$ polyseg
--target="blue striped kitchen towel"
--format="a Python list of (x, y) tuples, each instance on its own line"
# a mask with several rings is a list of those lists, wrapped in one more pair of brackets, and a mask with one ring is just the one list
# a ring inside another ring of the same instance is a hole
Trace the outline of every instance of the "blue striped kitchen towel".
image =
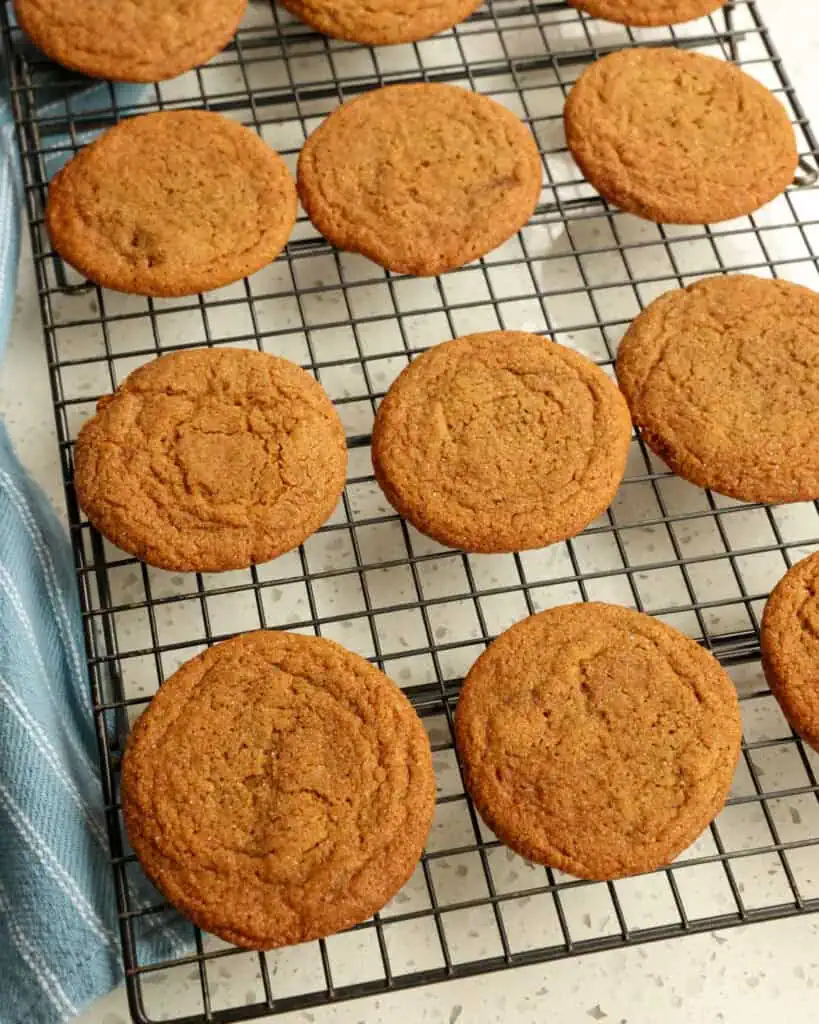
[[(0, 1024), (50, 1024), (67, 1020), (121, 981), (116, 900), (106, 838), (95, 731), (92, 718), (76, 583), (68, 539), (46, 499), (17, 461), (4, 426), (0, 422)], [(18, 158), (7, 96), (0, 101), (0, 354), (5, 346), (13, 308), (20, 241), (20, 194)], [(140, 935), (140, 963), (157, 962), (175, 955), (193, 935), (188, 924), (168, 925), (164, 914), (146, 918), (155, 928)], [(100, 105), (100, 89), (111, 95), (108, 83), (92, 85), (70, 100), (77, 110), (85, 103)], [(134, 894), (137, 907), (159, 902), (147, 882)], [(57, 140), (53, 171), (65, 155)], [(58, 98), (52, 101), (55, 109), (66, 100)]]

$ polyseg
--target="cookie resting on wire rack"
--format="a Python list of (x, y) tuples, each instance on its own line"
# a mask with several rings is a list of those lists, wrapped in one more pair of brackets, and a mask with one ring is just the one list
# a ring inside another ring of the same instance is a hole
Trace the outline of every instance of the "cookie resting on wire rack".
[(794, 730), (815, 749), (819, 751), (819, 553), (814, 553), (793, 566), (774, 589), (765, 607), (761, 631), (762, 661), (769, 686)]
[(514, 625), (491, 644), (468, 673), (456, 710), (456, 741), (467, 787), (482, 817), (504, 843), (526, 858), (589, 880), (607, 880), (654, 870), (669, 863), (699, 837), (724, 806), (740, 752), (741, 722), (735, 687), (716, 659), (695, 641), (648, 615), (613, 605), (588, 603), (555, 607)]
[(97, 414), (83, 426), (76, 444), (74, 483), (79, 503), (93, 525), (115, 545), (156, 567), (179, 572), (215, 572), (245, 568), (271, 559), (297, 547), (329, 518), (345, 484), (347, 457), (344, 429), (329, 398), (315, 378), (290, 361), (254, 350), (223, 348), (184, 350), (153, 360), (130, 374), (113, 394), (99, 400)]
[(369, 92), (340, 106), (312, 133), (302, 149), (298, 164), (298, 188), (302, 204), (317, 230), (339, 248), (363, 254), (388, 270), (419, 276), (435, 275), (461, 266), (498, 247), (527, 223), (537, 204), (541, 188), (542, 168), (537, 144), (530, 130), (512, 112), (488, 97), (455, 86), (425, 83), (389, 86)]
[(374, 46), (408, 43), (426, 39), (459, 23), (471, 15), (481, 4), (483, 0), (279, 0), (282, 6), (311, 27), (331, 37)]
[(255, 132), (220, 114), (197, 109), (153, 113), (121, 121), (79, 152), (50, 182), (45, 220), (55, 250), (69, 264), (97, 284), (120, 291), (159, 297), (183, 296), (222, 287), (259, 270), (275, 259), (287, 242), (297, 217), (296, 186), (284, 161)]
[(577, 534), (609, 506), (623, 476), (632, 433), (626, 402), (615, 385), (599, 367), (578, 353), (532, 333), (499, 331), (467, 336), (435, 346), (414, 360), (396, 379), (379, 408), (372, 436), (372, 456), (377, 480), (391, 504), (420, 531), (449, 546), (475, 552), (509, 552), (541, 547)]
[(750, 214), (783, 192), (792, 181), (799, 162), (794, 132), (782, 103), (764, 86), (730, 62), (675, 48), (641, 48), (618, 51), (595, 62), (583, 72), (569, 94), (563, 113), (568, 147), (585, 177), (606, 199), (623, 210), (658, 223), (709, 224)]
[(13, 0), (17, 22), (35, 44), (51, 59), (68, 68), (92, 77), (129, 82), (154, 82), (174, 77), (205, 63), (222, 50), (235, 35), (247, 7), (247, 0), (187, 0), (173, 3), (167, 0)]
[(164, 683), (134, 727), (123, 761), (121, 795), (127, 835), (146, 873), (174, 906), (205, 930), (242, 947), (265, 949), (314, 940), (360, 923), (382, 908), (409, 879), (421, 856), (433, 814), (436, 792), (429, 739), (410, 702), (392, 681), (363, 658), (326, 639), (266, 630), (247, 634), (214, 646), (182, 667)]
[(712, 13), (724, 6), (725, 0), (568, 0), (572, 6), (594, 17), (634, 27), (666, 26), (694, 20)]
[(791, 282), (740, 275), (713, 277), (663, 294), (635, 319), (618, 347), (616, 369), (618, 381), (645, 443), (680, 476), (697, 485), (742, 501), (773, 503), (807, 501), (819, 498), (819, 433), (815, 426), (819, 395), (819, 294)]

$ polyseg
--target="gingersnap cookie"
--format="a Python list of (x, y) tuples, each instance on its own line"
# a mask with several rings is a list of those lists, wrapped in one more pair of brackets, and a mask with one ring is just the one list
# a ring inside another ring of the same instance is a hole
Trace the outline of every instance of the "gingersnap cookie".
[(764, 611), (761, 633), (762, 663), (769, 686), (794, 730), (819, 751), (819, 553), (815, 553), (793, 566), (777, 585), (771, 594)]
[(669, 863), (698, 837), (724, 805), (740, 751), (741, 727), (737, 697), (730, 679), (713, 656), (685, 635), (644, 614), (608, 604), (590, 603), (557, 607), (528, 618), (503, 633), (478, 659), (466, 679), (456, 710), (456, 744), (464, 769), (467, 788), (482, 817), (504, 843), (526, 858), (586, 879), (607, 880), (652, 870)]
[(795, 137), (785, 109), (769, 90), (731, 63), (696, 53), (672, 48), (643, 48), (618, 51), (597, 61), (584, 71), (569, 94), (563, 114), (568, 147), (587, 180), (608, 200), (628, 212), (661, 223), (700, 224), (721, 221), (751, 213), (781, 193), (793, 181), (798, 159)]
[(406, 43), (426, 39), (463, 21), (481, 5), (482, 0), (366, 0), (280, 0), (282, 6), (314, 29), (332, 37), (373, 46)]
[(174, 906), (205, 930), (241, 947), (267, 949), (323, 937), (365, 920), (387, 903), (409, 878), (421, 856), (434, 809), (436, 790), (428, 737), (412, 705), (393, 682), (365, 660), (329, 640), (263, 630), (220, 643), (181, 667), (160, 689), (136, 724), (122, 762), (121, 801), (129, 840), (147, 875)]
[(83, 149), (51, 180), (45, 220), (55, 249), (64, 260), (97, 284), (117, 290), (152, 296), (182, 296), (220, 287), (253, 273), (274, 260), (288, 240), (297, 215), (296, 187), (284, 161), (254, 131), (218, 114), (197, 109), (153, 113), (125, 120)]
[(422, 276), (434, 275), (462, 266), (497, 247), (526, 224), (539, 199), (542, 171), (537, 145), (529, 129), (504, 107), (485, 96), (455, 86), (425, 83), (383, 87), (345, 103), (331, 114), (307, 140), (298, 161), (298, 185), (301, 202), (314, 226), (335, 246), (364, 255), (392, 271)]
[(769, 503), (805, 501), (819, 498), (819, 437), (814, 424), (819, 402), (819, 295), (804, 287), (783, 281), (733, 275), (706, 279), (691, 286), (663, 294), (635, 319), (621, 342), (616, 363), (618, 381), (645, 442), (674, 472), (695, 484), (744, 501)]
[(372, 456), (377, 480), (391, 504), (420, 531), (449, 546), (475, 552), (510, 552), (540, 547), (577, 534), (610, 505), (624, 473), (632, 426), (623, 396), (602, 370), (578, 353), (531, 333), (497, 331), (463, 337), (434, 347), (416, 359), (397, 377), (379, 408), (372, 436)]
[(113, 394), (100, 399), (95, 416), (82, 427), (74, 451), (74, 484), (79, 502), (93, 525), (115, 545), (156, 567), (176, 571), (215, 572), (242, 568), (271, 559), (298, 546), (325, 522), (334, 509), (345, 484), (347, 456), (344, 429), (325, 391), (308, 373), (287, 360), (247, 349), (192, 349), (157, 358), (130, 374)]
[(203, 64), (224, 48), (236, 33), (247, 5), (246, 0), (142, 0), (19, 0), (13, 0), (17, 22), (39, 49), (53, 60), (68, 68), (93, 77), (132, 82), (153, 82), (170, 78)]
[(569, 0), (570, 5), (592, 16), (605, 20), (635, 27), (665, 26), (694, 20), (712, 13), (724, 5), (725, 0)]

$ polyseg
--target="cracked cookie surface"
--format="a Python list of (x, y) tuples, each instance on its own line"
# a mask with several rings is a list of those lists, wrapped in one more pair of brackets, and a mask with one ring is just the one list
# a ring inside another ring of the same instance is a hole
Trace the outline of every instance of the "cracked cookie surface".
[(373, 432), (372, 449), (376, 478), (392, 505), (422, 532), (449, 546), (477, 552), (515, 551), (539, 547), (575, 535), (609, 506), (622, 478), (631, 436), (631, 424), (625, 401), (615, 385), (595, 364), (573, 351), (534, 334), (498, 331), (466, 336), (431, 348), (411, 363), (396, 379), (378, 410)]
[(345, 484), (347, 456), (344, 429), (326, 393), (308, 373), (289, 361), (250, 349), (192, 349), (161, 357), (132, 372), (112, 395), (100, 399), (97, 414), (83, 426), (76, 444), (74, 482), (79, 502), (90, 520), (113, 544), (155, 566), (174, 571), (212, 572), (243, 568), (271, 559), (298, 546), (327, 520), (335, 507)]
[(686, 22), (702, 17), (715, 11), (724, 5), (725, 0), (569, 0), (570, 4), (594, 17), (630, 26), (664, 26)]
[(584, 878), (604, 880), (652, 870), (671, 861), (698, 837), (724, 805), (740, 750), (741, 729), (738, 702), (732, 682), (713, 656), (691, 639), (647, 615), (612, 605), (592, 603), (556, 607), (524, 620), (502, 634), (477, 661), (467, 676), (456, 710), (456, 742), (468, 789), (483, 818), (499, 838), (522, 856)]
[(815, 749), (819, 750), (819, 553), (814, 553), (793, 566), (774, 589), (765, 608), (761, 631), (762, 661), (769, 686), (794, 730)]
[(161, 688), (137, 723), (126, 749), (122, 773), (122, 806), (129, 839), (148, 876), (177, 908), (206, 930), (236, 944), (259, 950), (308, 941), (363, 922), (390, 900), (411, 875), (421, 855), (435, 804), (435, 784), (428, 737), (410, 702), (388, 678), (362, 658), (325, 639), (270, 631), (247, 634), (215, 646), (180, 668)]
[(617, 357), (617, 376), (635, 422), (649, 447), (668, 463), (673, 471), (693, 483), (746, 502), (796, 502), (819, 498), (819, 437), (814, 424), (819, 402), (819, 295), (794, 283), (734, 275), (707, 279), (660, 296), (634, 321), (621, 342)]
[(217, 113), (197, 110), (162, 111), (124, 120), (79, 152), (50, 182), (45, 223), (58, 254), (91, 281), (116, 290), (151, 296), (181, 296), (218, 288), (255, 272), (274, 260), (287, 242), (296, 219), (297, 203), (295, 184), (283, 159), (253, 131)]
[(333, 37), (369, 45), (387, 45), (413, 42), (428, 38), (464, 20), (481, 5), (482, 0), (280, 0), (282, 6), (316, 30)]
[(118, 81), (153, 82), (173, 77), (204, 63), (224, 48), (237, 31), (248, 0), (83, 0), (13, 0), (18, 23), (35, 44), (48, 56), (64, 66), (90, 76)]
[(542, 171), (537, 145), (531, 132), (513, 113), (488, 97), (451, 85), (425, 83), (382, 87), (341, 105), (308, 137), (298, 161), (298, 188), (302, 203), (315, 228), (338, 248), (360, 253), (392, 271), (422, 276), (435, 275), (463, 265), (499, 246), (525, 225), (534, 210), (540, 194)]
[(798, 158), (794, 133), (783, 105), (769, 90), (733, 64), (697, 53), (670, 48), (640, 48), (620, 51), (598, 60), (583, 72), (570, 93), (563, 113), (568, 147), (587, 180), (609, 201), (624, 210), (659, 223), (708, 224), (751, 213), (780, 194), (793, 180)]

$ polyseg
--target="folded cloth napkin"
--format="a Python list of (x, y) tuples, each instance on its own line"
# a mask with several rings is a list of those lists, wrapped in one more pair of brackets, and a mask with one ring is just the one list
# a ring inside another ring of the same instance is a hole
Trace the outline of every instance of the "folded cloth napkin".
[[(45, 497), (26, 474), (14, 454), (4, 425), (0, 422), (0, 1024), (50, 1024), (66, 1020), (122, 980), (115, 895), (104, 822), (95, 730), (91, 711), (76, 582), (68, 539)], [(20, 241), (20, 196), (18, 161), (8, 99), (0, 100), (0, 354), (5, 346), (13, 306)], [(157, 962), (178, 954), (191, 932), (188, 925), (168, 926), (164, 920), (152, 931), (140, 931), (140, 963)], [(112, 103), (109, 84), (90, 85), (77, 96), (76, 76), (70, 101), (74, 110)], [(157, 902), (157, 896), (145, 882), (145, 890), (134, 894), (138, 906)], [(65, 159), (58, 140), (51, 172)], [(67, 100), (48, 100), (55, 111)]]

